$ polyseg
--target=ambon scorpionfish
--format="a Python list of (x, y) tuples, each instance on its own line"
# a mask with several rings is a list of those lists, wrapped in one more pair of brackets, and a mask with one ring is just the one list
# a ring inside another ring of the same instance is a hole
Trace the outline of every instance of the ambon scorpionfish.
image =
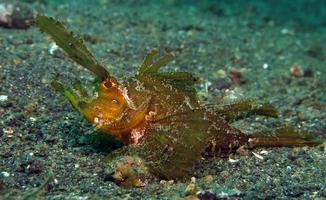
[[(163, 72), (159, 69), (175, 58), (173, 54), (169, 53), (158, 58), (158, 50), (154, 49), (149, 52), (140, 66), (137, 74), (125, 83), (120, 83), (116, 78), (111, 76), (105, 66), (96, 60), (86, 47), (81, 39), (66, 29), (62, 23), (46, 16), (38, 15), (36, 19), (36, 25), (44, 32), (50, 35), (55, 42), (67, 53), (70, 58), (96, 75), (101, 81), (96, 86), (96, 95), (90, 95), (81, 84), (75, 84), (71, 87), (65, 85), (58, 81), (53, 81), (52, 86), (66, 97), (75, 109), (82, 113), (89, 122), (97, 129), (118, 139), (127, 147), (135, 150), (136, 154), (144, 163), (149, 172), (156, 177), (168, 179), (177, 179), (186, 176), (197, 161), (204, 155), (221, 155), (233, 152), (241, 146), (248, 145), (252, 147), (263, 146), (299, 146), (320, 144), (320, 141), (313, 139), (309, 134), (300, 132), (288, 127), (277, 129), (274, 136), (268, 136), (262, 133), (245, 134), (230, 125), (231, 122), (253, 115), (262, 115), (272, 117), (278, 117), (278, 112), (274, 107), (268, 104), (260, 104), (250, 100), (243, 100), (227, 105), (206, 105), (199, 101), (194, 86), (199, 79), (189, 72)], [(126, 185), (139, 185), (139, 176), (127, 170), (126, 175), (120, 174), (120, 182)]]

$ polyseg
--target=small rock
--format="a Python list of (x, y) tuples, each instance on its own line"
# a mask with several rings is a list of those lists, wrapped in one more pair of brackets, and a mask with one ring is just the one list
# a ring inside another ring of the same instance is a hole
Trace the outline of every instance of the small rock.
[(55, 42), (52, 42), (49, 47), (48, 49), (48, 53), (53, 56), (53, 57), (62, 59), (65, 58), (65, 54), (64, 53)]
[(51, 55), (54, 55), (54, 52), (59, 49), (59, 46), (54, 42), (52, 42), (49, 47), (48, 49), (48, 53)]
[(10, 98), (6, 95), (0, 95), (0, 107), (4, 108), (8, 108), (12, 106), (14, 104), (8, 99)]
[(191, 183), (196, 183), (196, 178), (195, 177), (191, 177)]
[(234, 164), (238, 163), (239, 161), (239, 159), (235, 159), (229, 158), (228, 161), (229, 163)]
[(203, 177), (203, 180), (208, 183), (212, 182), (214, 179), (215, 178), (211, 175), (206, 175), (208, 176)]
[(3, 102), (8, 100), (8, 96), (6, 95), (0, 95), (0, 102)]
[(246, 80), (245, 80), (241, 71), (235, 68), (231, 68), (229, 74), (230, 77), (233, 82), (234, 83), (240, 85), (246, 83)]
[(227, 103), (225, 104), (229, 103), (228, 104), (232, 102), (235, 102), (244, 97), (244, 96), (240, 89), (238, 88), (234, 88), (233, 90), (227, 89), (226, 89), (222, 95), (221, 103)]
[(268, 69), (269, 67), (270, 66), (266, 63), (263, 64), (263, 69)]
[(118, 163), (112, 176), (114, 178), (114, 182), (118, 184), (119, 185), (127, 187), (141, 187), (146, 186), (150, 177), (150, 175), (142, 160), (140, 158), (136, 157), (128, 156), (124, 156), (122, 160)]
[(217, 90), (227, 89), (231, 87), (232, 85), (232, 80), (228, 77), (222, 77), (224, 78), (220, 78), (213, 82), (209, 87), (210, 90), (219, 89)]
[(254, 152), (251, 153), (257, 158), (261, 160), (264, 160), (264, 157), (259, 154), (258, 154)]
[(260, 154), (264, 155), (268, 155), (269, 153), (269, 152), (265, 150), (261, 150), (263, 151), (260, 151)]
[(281, 34), (286, 35), (294, 35), (294, 31), (286, 28), (284, 28), (281, 30)]
[(313, 77), (314, 74), (312, 70), (310, 69), (305, 69), (304, 72), (304, 77)]
[(215, 200), (219, 199), (217, 197), (213, 192), (209, 191), (201, 191), (197, 193), (197, 197), (201, 200)]
[(249, 153), (248, 149), (246, 145), (242, 145), (244, 146), (240, 146), (236, 151), (237, 154), (242, 155), (249, 155)]
[(8, 172), (4, 171), (3, 171), (0, 173), (2, 177), (9, 177), (10, 175)]
[(43, 170), (44, 167), (43, 166), (39, 161), (35, 160), (31, 162), (31, 164), (26, 167), (27, 173), (30, 174), (40, 174)]
[(34, 21), (34, 12), (26, 6), (21, 3), (9, 4), (5, 3), (1, 3), (0, 6), (0, 26), (8, 28), (25, 29), (29, 28), (33, 23)]
[(290, 70), (291, 71), (291, 75), (295, 77), (302, 77), (304, 75), (304, 71), (302, 70), (301, 65), (297, 64), (293, 64)]
[(220, 177), (224, 178), (225, 179), (229, 178), (230, 175), (228, 171), (224, 171), (220, 172)]
[(238, 189), (234, 189), (226, 192), (221, 192), (218, 194), (217, 195), (218, 198), (223, 199), (228, 199), (237, 197), (241, 197), (242, 195), (241, 191), (237, 190)]
[(229, 75), (232, 81), (236, 84), (241, 85), (247, 82), (246, 81), (245, 78), (244, 80), (242, 69), (241, 71), (235, 68), (231, 68), (229, 72)]
[(196, 184), (195, 183), (191, 183), (186, 187), (185, 192), (186, 195), (191, 195), (195, 194), (198, 190)]
[(10, 128), (5, 128), (1, 130), (3, 131), (3, 133), (8, 135), (9, 136), (13, 134), (14, 132), (14, 130)]
[(224, 70), (220, 69), (216, 71), (212, 74), (214, 78), (219, 79), (217, 78), (222, 78), (227, 76), (227, 74)]

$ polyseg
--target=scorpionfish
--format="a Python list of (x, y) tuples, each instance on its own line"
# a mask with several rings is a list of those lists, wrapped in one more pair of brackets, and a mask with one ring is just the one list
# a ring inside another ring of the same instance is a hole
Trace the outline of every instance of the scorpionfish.
[[(197, 96), (194, 85), (200, 81), (193, 73), (180, 71), (172, 72), (163, 72), (159, 70), (174, 58), (173, 54), (169, 53), (157, 58), (159, 53), (157, 49), (153, 49), (147, 54), (139, 68), (138, 73), (125, 83), (121, 83), (109, 73), (105, 66), (96, 60), (86, 47), (81, 39), (68, 30), (62, 23), (50, 17), (39, 15), (36, 18), (36, 24), (40, 30), (49, 34), (56, 43), (67, 53), (70, 58), (96, 75), (101, 80), (95, 86), (95, 92), (92, 96), (79, 82), (70, 88), (58, 81), (53, 81), (52, 86), (66, 97), (75, 109), (82, 113), (85, 117), (96, 129), (113, 136), (119, 140), (130, 149), (135, 149), (136, 154), (144, 163), (141, 168), (145, 168), (156, 177), (167, 179), (176, 179), (185, 177), (200, 158), (206, 155), (221, 155), (233, 152), (240, 147), (245, 145), (253, 147), (262, 146), (294, 146), (315, 145), (321, 143), (307, 134), (288, 127), (277, 129), (272, 137), (262, 133), (246, 134), (231, 126), (231, 122), (253, 115), (262, 115), (272, 117), (278, 117), (278, 112), (274, 107), (268, 104), (260, 104), (250, 100), (238, 101), (228, 105), (206, 105), (200, 102)], [(122, 175), (120, 171), (120, 182), (126, 185), (139, 186), (139, 176), (129, 169)], [(134, 158), (129, 163), (137, 163)], [(129, 165), (125, 160), (122, 165)]]

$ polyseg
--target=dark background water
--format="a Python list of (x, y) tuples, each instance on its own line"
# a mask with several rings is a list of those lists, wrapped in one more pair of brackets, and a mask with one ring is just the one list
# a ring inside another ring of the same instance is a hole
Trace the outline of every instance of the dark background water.
[[(297, 26), (302, 26), (306, 28), (314, 28), (320, 26), (326, 26), (326, 0), (200, 0), (202, 1), (194, 0), (168, 0), (164, 1), (158, 0), (154, 0), (150, 1), (146, 0), (110, 0), (112, 1), (94, 0), (90, 1), (86, 0), (75, 0), (71, 1), (72, 5), (81, 4), (87, 5), (92, 4), (102, 4), (106, 3), (111, 4), (123, 4), (126, 6), (138, 5), (143, 4), (143, 5), (150, 4), (166, 5), (179, 7), (188, 6), (194, 7), (194, 9), (200, 9), (204, 12), (209, 12), (220, 17), (228, 17), (240, 15), (255, 15), (263, 20), (273, 20), (277, 23), (292, 23)], [(49, 0), (48, 3), (57, 5), (68, 2), (64, 0)], [(157, 16), (158, 19), (161, 16)]]

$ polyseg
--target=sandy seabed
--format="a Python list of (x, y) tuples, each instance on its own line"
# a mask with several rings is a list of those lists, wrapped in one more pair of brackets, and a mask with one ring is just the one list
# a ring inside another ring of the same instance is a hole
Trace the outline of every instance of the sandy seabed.
[[(162, 51), (175, 53), (176, 59), (169, 68), (193, 71), (205, 81), (197, 90), (203, 99), (211, 103), (217, 103), (222, 92), (219, 81), (223, 73), (227, 74), (232, 69), (237, 69), (243, 76), (245, 83), (240, 85), (231, 85), (229, 89), (243, 98), (255, 99), (259, 102), (269, 102), (279, 109), (281, 116), (278, 120), (261, 117), (254, 117), (235, 123), (235, 126), (248, 133), (265, 128), (271, 129), (284, 124), (306, 129), (318, 137), (325, 138), (326, 128), (326, 92), (326, 54), (325, 50), (326, 38), (326, 6), (324, 1), (298, 1), (294, 4), (287, 5), (286, 1), (281, 1), (276, 5), (268, 1), (232, 1), (223, 1), (216, 3), (209, 1), (198, 3), (190, 1), (119, 1), (74, 1), (40, 1), (44, 3), (25, 1), (28, 6), (47, 15), (53, 16), (63, 21), (76, 33), (89, 36), (86, 44), (102, 62), (108, 64), (109, 71), (122, 81), (133, 75), (146, 52), (155, 47)], [(49, 81), (57, 78), (67, 82), (79, 79), (88, 82), (95, 77), (72, 62), (61, 52), (51, 53), (51, 41), (35, 27), (24, 30), (0, 28), (0, 199), (22, 199), (26, 198), (55, 199), (173, 199), (188, 198), (213, 199), (326, 199), (326, 189), (325, 150), (319, 147), (307, 148), (261, 148), (250, 151), (245, 155), (233, 155), (232, 160), (225, 158), (214, 158), (202, 160), (185, 181), (174, 183), (151, 183), (143, 188), (123, 189), (111, 182), (105, 169), (107, 152), (97, 150), (81, 141), (82, 136), (92, 132), (92, 128), (79, 113), (74, 110), (64, 98), (54, 92), (48, 85)], [(195, 190), (188, 190), (192, 177), (196, 177)], [(303, 71), (296, 75), (290, 68)], [(41, 189), (35, 196), (31, 195), (37, 188)], [(261, 155), (263, 159), (256, 156), (251, 152)], [(205, 85), (211, 85), (207, 91)]]

